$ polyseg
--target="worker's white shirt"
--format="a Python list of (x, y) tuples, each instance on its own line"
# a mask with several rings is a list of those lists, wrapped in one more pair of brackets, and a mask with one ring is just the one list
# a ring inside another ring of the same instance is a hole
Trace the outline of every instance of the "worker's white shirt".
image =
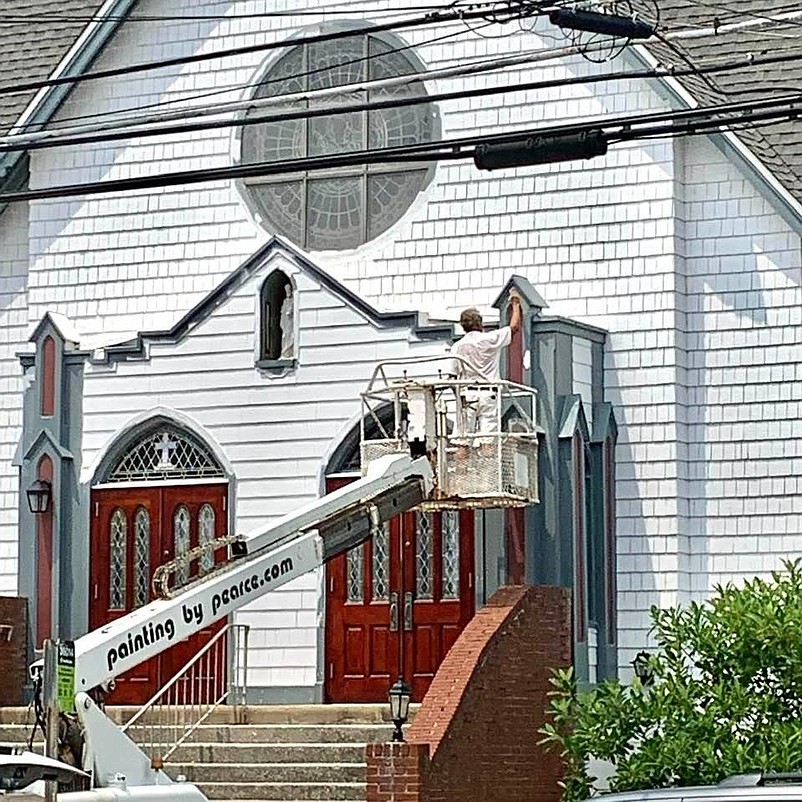
[[(486, 332), (470, 331), (451, 348), (451, 354), (465, 360), (482, 376), (488, 381), (493, 382), (500, 381), (500, 364), (501, 350), (510, 343), (512, 336), (512, 330), (508, 325), (494, 331)], [(469, 371), (465, 371), (459, 362), (455, 360), (454, 372), (458, 377), (466, 379), (477, 378)]]

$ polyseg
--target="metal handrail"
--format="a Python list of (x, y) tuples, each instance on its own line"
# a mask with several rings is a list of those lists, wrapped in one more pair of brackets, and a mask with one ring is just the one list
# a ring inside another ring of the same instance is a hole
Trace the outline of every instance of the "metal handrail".
[[(231, 696), (236, 710), (244, 700), (244, 688), (247, 675), (248, 637), (250, 626), (243, 624), (227, 624), (218, 632), (159, 690), (121, 727), (122, 731), (127, 731), (142, 720), (146, 714), (158, 707), (180, 708), (182, 713), (190, 715), (182, 718), (176, 709), (173, 723), (166, 724), (161, 720), (150, 724), (151, 742), (143, 747), (150, 748), (153, 766), (159, 768), (222, 703)], [(231, 673), (229, 680), (220, 692), (207, 700), (179, 700), (179, 682), (188, 677), (192, 695), (197, 684), (188, 675), (206, 659), (206, 670), (209, 670), (209, 657), (214, 649), (225, 639), (225, 647), (231, 646), (226, 639), (230, 632), (237, 636), (233, 648), (233, 661), (226, 660)], [(170, 744), (157, 743), (153, 733), (156, 727), (171, 728), (175, 731)], [(165, 746), (164, 754), (155, 754), (156, 746)], [(240, 643), (241, 635), (245, 643)]]

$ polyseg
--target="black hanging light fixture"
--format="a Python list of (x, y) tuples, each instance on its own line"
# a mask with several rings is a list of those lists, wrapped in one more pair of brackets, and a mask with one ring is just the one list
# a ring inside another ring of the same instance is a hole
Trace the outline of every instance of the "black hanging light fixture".
[(51, 484), (48, 480), (36, 479), (26, 491), (27, 498), (30, 511), (34, 514), (43, 514), (48, 512), (50, 508), (52, 499), (52, 489)]
[(648, 652), (642, 651), (637, 654), (632, 663), (635, 675), (639, 680), (642, 686), (646, 687), (653, 684), (655, 677), (654, 669), (651, 664), (651, 658)]
[(402, 730), (403, 724), (407, 721), (409, 712), (409, 706), (412, 692), (410, 687), (404, 681), (400, 676), (390, 689), (388, 695), (391, 717), (395, 728), (392, 737), (392, 742), (403, 742), (404, 739)]

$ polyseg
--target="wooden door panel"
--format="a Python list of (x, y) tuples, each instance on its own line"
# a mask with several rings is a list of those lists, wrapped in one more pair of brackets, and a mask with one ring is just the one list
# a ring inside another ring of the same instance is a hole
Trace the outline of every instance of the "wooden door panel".
[[(473, 613), (473, 515), (470, 511), (459, 514), (459, 530), (446, 532), (446, 542), (452, 553), (452, 562), (444, 561), (442, 518), (436, 514), (426, 521), (432, 528), (423, 535), (420, 546), (428, 550), (419, 564), (416, 558), (418, 547), (416, 513), (406, 513), (390, 521), (386, 556), (373, 540), (363, 546), (358, 598), (349, 589), (348, 556), (339, 554), (326, 565), (326, 700), (334, 702), (384, 702), (391, 685), (400, 674), (412, 685), (414, 702), (421, 700), (445, 655)], [(396, 628), (390, 626), (390, 595), (398, 598)], [(347, 480), (338, 479), (327, 483), (328, 492), (344, 485)], [(404, 622), (411, 612), (411, 630)], [(415, 598), (419, 591), (428, 598)], [(405, 606), (405, 597), (410, 599), (411, 606)]]
[[(122, 491), (106, 490), (93, 492), (91, 539), (92, 559), (90, 563), (90, 629), (94, 629), (121, 617), (137, 606), (135, 597), (137, 584), (135, 565), (137, 514), (142, 509), (147, 514), (149, 523), (149, 555), (151, 572), (153, 567), (153, 555), (158, 553), (158, 539), (160, 506), (157, 492), (151, 489), (142, 488)], [(114, 691), (110, 698), (115, 704), (135, 704), (147, 700), (155, 691), (158, 686), (161, 657), (157, 656), (141, 664), (116, 678)], [(125, 585), (122, 605), (112, 603), (112, 528), (115, 517), (125, 521)]]
[[(190, 547), (197, 545), (199, 512), (205, 504), (214, 510), (213, 530), (216, 538), (227, 533), (226, 499), (227, 484), (169, 487), (112, 488), (92, 491), (91, 551), (93, 556), (90, 566), (90, 628), (95, 629), (125, 614), (151, 599), (151, 579), (156, 568), (174, 556), (173, 517), (176, 509), (183, 504), (188, 510), (190, 521)], [(194, 656), (225, 622), (219, 622), (117, 678), (115, 690), (108, 700), (112, 704), (142, 704)], [(124, 604), (111, 605), (112, 552), (111, 533), (112, 518), (117, 510), (125, 517), (126, 543)], [(199, 694), (219, 696), (225, 685), (227, 666), (221, 649), (221, 656), (213, 660), (210, 656), (200, 661), (194, 689), (187, 688), (187, 698), (200, 699)], [(145, 513), (149, 527), (147, 565), (141, 563), (142, 553), (136, 549), (137, 514)], [(225, 558), (225, 548), (215, 552), (215, 560)], [(197, 574), (197, 566), (190, 573)], [(205, 532), (212, 531), (208, 524)]]
[[(162, 488), (162, 552), (165, 561), (175, 558), (175, 517), (180, 508), (186, 508), (189, 518), (189, 549), (199, 545), (200, 531), (200, 511), (205, 506), (210, 506), (214, 514), (214, 536), (218, 538), (228, 534), (226, 507), (227, 484), (210, 485), (180, 486)], [(206, 627), (194, 635), (179, 642), (162, 655), (162, 677), (165, 682), (182, 669), (227, 623), (223, 619)], [(198, 677), (199, 687), (218, 696), (225, 684), (226, 667), (211, 656), (200, 659), (194, 672)], [(189, 568), (189, 580), (195, 579), (202, 569), (200, 560), (196, 560)], [(222, 549), (214, 553), (215, 561), (219, 559)]]

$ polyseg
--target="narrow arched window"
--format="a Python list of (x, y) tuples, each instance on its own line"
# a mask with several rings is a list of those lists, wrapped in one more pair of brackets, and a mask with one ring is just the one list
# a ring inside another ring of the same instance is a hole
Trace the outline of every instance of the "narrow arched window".
[[(215, 511), (211, 504), (205, 502), (201, 507), (198, 516), (198, 545), (201, 546), (211, 543), (215, 540)], [(214, 566), (214, 551), (208, 550), (203, 553), (200, 558), (200, 574), (208, 573)]]
[(134, 521), (135, 532), (134, 541), (134, 607), (144, 606), (149, 600), (150, 566), (150, 536), (151, 530), (149, 513), (144, 507), (140, 507), (136, 513)]
[(110, 524), (110, 563), (109, 610), (124, 610), (126, 606), (127, 585), (126, 580), (127, 526), (126, 516), (122, 509), (116, 508), (112, 514)]
[(260, 360), (265, 361), (292, 360), (296, 356), (295, 305), (295, 295), (292, 283), (283, 272), (277, 270), (270, 274), (263, 283), (260, 295)]
[(42, 341), (41, 354), (42, 359), (41, 368), (41, 376), (40, 407), (42, 416), (50, 416), (54, 415), (55, 401), (56, 359), (56, 349), (55, 342), (52, 337), (48, 336)]
[[(177, 558), (184, 556), (190, 549), (190, 514), (187, 506), (181, 505), (176, 510), (174, 514), (173, 528), (174, 532), (174, 557)], [(189, 564), (184, 562), (176, 571), (175, 575), (176, 579), (175, 584), (177, 588), (187, 583), (189, 579)]]

